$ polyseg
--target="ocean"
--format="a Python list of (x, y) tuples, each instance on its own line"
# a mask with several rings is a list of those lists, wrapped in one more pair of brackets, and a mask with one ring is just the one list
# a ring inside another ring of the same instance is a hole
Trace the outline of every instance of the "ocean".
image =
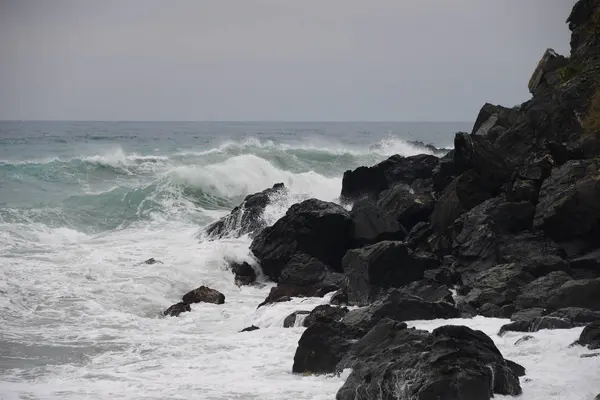
[[(393, 154), (410, 155), (432, 151), (410, 141), (420, 141), (442, 147), (451, 146), (455, 131), (470, 131), (473, 123), (398, 123), (344, 122), (337, 123), (245, 122), (0, 122), (0, 399), (281, 399), (333, 399), (346, 375), (306, 376), (291, 374), (294, 352), (304, 327), (283, 328), (283, 319), (293, 311), (310, 309), (328, 302), (329, 297), (298, 299), (257, 309), (273, 285), (265, 281), (256, 286), (237, 287), (227, 262), (250, 260), (248, 237), (207, 241), (202, 234), (204, 226), (229, 213), (245, 196), (282, 182), (291, 190), (286, 200), (268, 207), (264, 216), (271, 225), (295, 202), (311, 197), (337, 202), (344, 170), (375, 164)], [(513, 332), (499, 338), (496, 333), (505, 320), (478, 318), (454, 321), (481, 329), (492, 337), (505, 356), (524, 365), (530, 373), (522, 383), (525, 399), (583, 399), (600, 391), (596, 378), (600, 359), (579, 358), (585, 349), (568, 347), (579, 335), (581, 329), (536, 332), (533, 339), (515, 346), (521, 334)], [(225, 305), (192, 304), (192, 311), (174, 319), (161, 313), (188, 291), (202, 285), (217, 289), (226, 295)], [(431, 329), (450, 321), (413, 321), (411, 325)], [(262, 329), (239, 334), (240, 329), (255, 324)], [(150, 265), (142, 262), (152, 257), (160, 262)]]

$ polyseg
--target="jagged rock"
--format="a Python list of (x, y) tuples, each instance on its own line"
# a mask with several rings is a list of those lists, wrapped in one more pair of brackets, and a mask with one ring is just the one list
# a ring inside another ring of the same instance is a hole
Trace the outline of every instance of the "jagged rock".
[(252, 325), (252, 326), (247, 327), (241, 330), (240, 332), (250, 332), (255, 330), (259, 330), (260, 328), (256, 326)]
[(505, 360), (508, 366), (516, 376), (520, 377), (526, 375), (526, 369), (521, 365), (513, 361), (509, 360)]
[(414, 253), (403, 242), (385, 241), (366, 247), (348, 251), (343, 259), (344, 273), (347, 277), (346, 284), (349, 304), (362, 305), (370, 303), (379, 293), (382, 288), (398, 287), (422, 278), (426, 269), (436, 268), (437, 260), (426, 255), (418, 253)]
[(394, 217), (389, 215), (370, 199), (365, 198), (357, 201), (354, 205), (350, 214), (354, 225), (354, 244), (358, 247), (378, 242), (384, 240), (401, 240), (405, 238), (406, 234), (405, 230)]
[(252, 284), (256, 279), (256, 273), (250, 264), (246, 262), (231, 262), (230, 266), (235, 276), (235, 285), (239, 286)]
[(185, 294), (182, 298), (183, 302), (188, 304), (195, 303), (204, 302), (216, 304), (224, 304), (225, 300), (225, 296), (221, 293), (214, 289), (205, 286), (201, 286)]
[(442, 193), (446, 187), (466, 170), (464, 166), (459, 166), (454, 163), (454, 151), (453, 149), (439, 160), (439, 164), (435, 167), (432, 174), (433, 188), (436, 193)]
[(595, 278), (600, 277), (600, 248), (591, 252), (575, 258), (570, 261), (570, 266), (576, 273), (580, 273), (585, 275), (591, 278)]
[(348, 351), (354, 342), (365, 334), (364, 332), (351, 327), (343, 323), (335, 321), (329, 321), (325, 322), (318, 322), (308, 327), (303, 333), (298, 343), (298, 348), (296, 349), (292, 371), (295, 373), (311, 373), (316, 374), (333, 372), (337, 364)]
[(297, 321), (299, 316), (305, 316), (311, 313), (308, 311), (296, 311), (289, 315), (284, 319), (283, 326), (285, 328), (295, 327), (297, 325), (296, 322)]
[(492, 196), (487, 191), (480, 177), (474, 171), (467, 171), (452, 181), (445, 189), (435, 206), (431, 218), (431, 223), (432, 227), (435, 232), (443, 232), (458, 218), (463, 214)]
[(465, 168), (470, 169), (477, 173), (485, 190), (492, 194), (496, 194), (499, 188), (511, 178), (512, 172), (499, 150), (490, 141), (483, 137), (460, 132), (456, 134), (454, 141), (454, 163)]
[(330, 304), (337, 305), (348, 304), (348, 296), (347, 292), (345, 288), (341, 288), (333, 294), (330, 300)]
[(598, 49), (598, 45), (600, 33), (597, 28), (598, 15), (600, 7), (597, 0), (579, 0), (574, 6), (567, 20), (569, 28), (572, 32), (571, 41), (571, 58), (580, 61), (585, 61), (594, 58), (598, 59), (600, 55), (600, 49)]
[(381, 193), (377, 204), (384, 213), (398, 222), (405, 229), (409, 230), (418, 223), (427, 221), (433, 210), (433, 199), (430, 193), (426, 190), (419, 190), (418, 192), (406, 184), (398, 184), (393, 187)]
[[(510, 319), (514, 322), (521, 321), (525, 321), (532, 320), (539, 317), (543, 316), (545, 310), (542, 308), (531, 308), (527, 309), (516, 311), (518, 312), (513, 313)], [(563, 319), (568, 319), (567, 317)], [(556, 316), (559, 317), (561, 316)]]
[(554, 50), (549, 48), (544, 53), (532, 75), (528, 84), (529, 92), (535, 95), (540, 87), (553, 87), (561, 83), (560, 74), (556, 71), (560, 68), (566, 65), (568, 61), (565, 57), (558, 55)]
[(554, 161), (551, 156), (546, 155), (535, 159), (527, 164), (516, 169), (514, 173), (512, 185), (509, 191), (509, 196), (510, 200), (516, 202), (523, 201), (527, 201), (533, 204), (537, 204), (539, 192), (543, 181), (549, 176), (554, 165)]
[(342, 321), (347, 324), (360, 329), (367, 331), (373, 327), (377, 322), (384, 318), (392, 319), (397, 321), (428, 320), (442, 318), (457, 318), (459, 315), (459, 310), (449, 303), (441, 302), (430, 302), (416, 296), (407, 295), (400, 290), (395, 289), (391, 289), (381, 299), (376, 301), (368, 307), (352, 310), (346, 314)]
[(262, 216), (265, 208), (271, 201), (273, 197), (284, 194), (287, 190), (283, 183), (277, 183), (271, 188), (265, 189), (264, 191), (248, 195), (240, 205), (236, 207), (226, 216), (207, 227), (206, 232), (209, 238), (214, 239), (230, 236), (238, 237), (248, 233), (255, 234), (267, 225)]
[(180, 315), (181, 313), (186, 312), (190, 312), (191, 310), (190, 303), (180, 302), (171, 306), (166, 310), (162, 313), (166, 316), (171, 316), (176, 317)]
[(517, 120), (519, 115), (519, 111), (514, 109), (488, 103), (486, 103), (481, 109), (472, 130), (471, 135), (494, 137), (489, 133), (494, 130), (500, 128), (504, 130), (509, 129)]
[(592, 322), (596, 322), (600, 321), (600, 311), (593, 311), (588, 309), (575, 307), (570, 307), (568, 308), (562, 308), (548, 314), (548, 316), (560, 318), (565, 319), (569, 321), (575, 326), (583, 326), (587, 324)]
[(272, 226), (266, 228), (255, 237), (250, 247), (251, 251), (258, 259), (264, 273), (270, 278), (277, 281), (283, 268), (295, 253), (304, 253), (316, 258), (335, 270), (341, 272), (341, 260), (347, 249), (351, 247), (353, 231), (353, 224), (348, 212), (339, 205), (314, 199), (309, 199), (297, 204), (292, 205), (285, 215)]
[(524, 309), (536, 307), (545, 308), (552, 293), (566, 282), (572, 279), (566, 272), (560, 271), (556, 271), (539, 278), (522, 287), (521, 292), (516, 298), (515, 303), (517, 309)]
[(426, 179), (432, 177), (433, 171), (439, 161), (435, 156), (423, 154), (409, 157), (403, 157), (399, 155), (395, 155), (380, 163), (371, 167), (360, 167), (352, 171), (348, 170), (343, 174), (341, 198), (347, 201), (354, 201), (363, 197), (368, 197), (374, 200), (378, 198), (380, 193), (398, 183), (410, 184), (417, 179)]
[(562, 166), (553, 170), (549, 178), (544, 181), (541, 188), (533, 226), (544, 230), (546, 234), (556, 240), (566, 240), (578, 237), (589, 233), (600, 226), (600, 173), (600, 160), (579, 160), (568, 162)]
[(162, 264), (162, 262), (153, 258), (150, 258), (146, 260), (145, 259), (144, 264), (151, 265), (155, 264), (157, 263)]
[(329, 305), (321, 305), (313, 309), (308, 316), (304, 319), (303, 324), (306, 328), (318, 322), (337, 321), (341, 320), (349, 311), (346, 307), (333, 307)]
[(490, 338), (481, 332), (472, 330), (463, 326), (445, 326), (435, 329), (432, 333), (404, 328), (403, 324), (388, 320), (383, 320), (358, 342), (337, 368), (353, 366), (352, 372), (336, 396), (337, 400), (366, 400), (378, 398), (442, 399), (490, 399), (494, 393), (512, 395), (519, 395), (521, 391), (517, 375), (504, 359)]
[(589, 324), (584, 328), (579, 338), (576, 342), (576, 344), (587, 347), (592, 350), (596, 349), (600, 349), (600, 321), (596, 321)]
[(548, 308), (555, 310), (556, 309), (570, 307), (577, 307), (586, 308), (592, 310), (596, 310), (600, 311), (600, 278), (596, 279), (578, 280), (568, 281), (555, 291), (548, 301)]
[(497, 244), (497, 236), (509, 233), (518, 233), (530, 227), (532, 223), (534, 212), (534, 207), (530, 202), (511, 203), (502, 198), (493, 198), (483, 202), (458, 218), (452, 226), (453, 246), (461, 257), (470, 259), (483, 257)]
[(528, 320), (515, 321), (502, 326), (498, 334), (501, 336), (508, 331), (525, 332), (536, 332), (545, 329), (569, 329), (574, 327), (569, 320), (554, 317), (544, 316)]
[(271, 289), (269, 294), (263, 302), (259, 304), (257, 308), (259, 308), (265, 305), (278, 302), (290, 301), (292, 297), (322, 297), (326, 294), (337, 289), (337, 286), (333, 287), (321, 286), (315, 286), (311, 285), (307, 286), (300, 286), (285, 284), (279, 284)]

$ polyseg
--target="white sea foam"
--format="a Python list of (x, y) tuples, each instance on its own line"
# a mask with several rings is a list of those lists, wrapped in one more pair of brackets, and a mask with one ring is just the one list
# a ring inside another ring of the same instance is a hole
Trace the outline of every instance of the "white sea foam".
[(237, 197), (261, 191), (276, 183), (283, 182), (293, 193), (302, 194), (310, 194), (326, 200), (332, 200), (339, 196), (341, 188), (341, 181), (339, 177), (326, 177), (313, 171), (297, 173), (280, 169), (264, 159), (252, 154), (247, 154), (229, 158), (222, 162), (203, 166), (180, 166), (172, 169), (167, 173), (174, 182), (199, 188), (227, 197)]

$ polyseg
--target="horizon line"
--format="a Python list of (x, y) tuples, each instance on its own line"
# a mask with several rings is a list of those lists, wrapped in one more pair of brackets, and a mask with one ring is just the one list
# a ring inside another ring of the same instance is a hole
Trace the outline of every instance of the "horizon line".
[(173, 122), (182, 123), (473, 123), (473, 121), (461, 120), (438, 120), (434, 121), (404, 120), (132, 120), (84, 119), (0, 119), (0, 122), (108, 122), (112, 123), (151, 122), (169, 123)]

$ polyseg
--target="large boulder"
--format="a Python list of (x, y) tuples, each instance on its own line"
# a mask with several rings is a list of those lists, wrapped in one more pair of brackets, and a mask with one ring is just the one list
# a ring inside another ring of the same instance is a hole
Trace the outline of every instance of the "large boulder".
[(596, 278), (600, 277), (600, 248), (591, 252), (587, 253), (575, 258), (570, 260), (570, 264), (575, 273), (582, 275), (589, 278)]
[(552, 49), (548, 48), (544, 53), (532, 75), (529, 81), (528, 86), (530, 93), (535, 94), (541, 89), (552, 88), (561, 83), (561, 79), (559, 69), (563, 67), (568, 63), (568, 59), (559, 55)]
[(309, 373), (316, 374), (333, 372), (337, 364), (348, 351), (355, 341), (364, 335), (364, 332), (356, 329), (340, 322), (333, 321), (321, 322), (319, 321), (306, 329), (303, 333), (298, 343), (298, 347), (295, 352), (294, 361), (292, 369), (294, 373)]
[(256, 234), (266, 226), (266, 222), (263, 218), (263, 212), (272, 199), (287, 192), (283, 183), (277, 183), (271, 188), (265, 189), (264, 191), (248, 195), (240, 205), (236, 207), (226, 216), (217, 221), (206, 228), (206, 233), (210, 239), (215, 239), (229, 236), (238, 237), (247, 234)]
[(420, 190), (416, 191), (411, 187), (405, 184), (398, 184), (393, 187), (381, 193), (379, 198), (378, 205), (385, 213), (386, 215), (395, 220), (403, 227), (408, 230), (418, 223), (427, 221), (432, 213), (434, 204), (433, 197), (425, 190)]
[(560, 287), (566, 282), (572, 279), (570, 275), (563, 271), (556, 271), (538, 278), (521, 288), (520, 293), (516, 298), (515, 305), (517, 310), (537, 307), (542, 308), (546, 307), (549, 299), (554, 291)]
[(423, 154), (409, 157), (403, 157), (399, 155), (395, 155), (380, 163), (371, 167), (360, 167), (354, 170), (349, 170), (344, 173), (342, 181), (342, 185), (341, 198), (346, 201), (354, 201), (363, 197), (368, 197), (374, 200), (378, 198), (380, 193), (398, 183), (410, 184), (417, 179), (427, 179), (432, 177), (433, 171), (439, 161), (437, 157), (430, 155)]
[(546, 234), (556, 240), (567, 240), (588, 234), (600, 227), (600, 175), (600, 160), (574, 160), (566, 163), (562, 166), (553, 170), (549, 178), (544, 181), (541, 188), (533, 226), (544, 230)]
[(455, 220), (463, 214), (492, 196), (487, 190), (483, 181), (474, 171), (470, 170), (462, 174), (452, 181), (445, 189), (435, 206), (431, 218), (431, 223), (432, 227), (435, 232), (443, 232), (456, 221)]
[(353, 237), (353, 224), (349, 213), (342, 207), (336, 204), (314, 199), (309, 199), (297, 204), (292, 205), (285, 215), (272, 226), (266, 228), (255, 237), (250, 247), (251, 251), (259, 261), (263, 271), (272, 280), (277, 281), (283, 268), (295, 253), (304, 253), (316, 258), (335, 270), (341, 271), (341, 260), (346, 251), (351, 247)]
[(471, 135), (460, 132), (456, 134), (454, 141), (454, 163), (465, 168), (475, 171), (480, 178), (484, 187), (492, 194), (496, 194), (500, 188), (504, 183), (508, 182), (512, 175), (512, 168), (509, 167), (499, 149), (494, 146), (487, 138), (481, 136)]
[(384, 241), (359, 249), (349, 250), (344, 257), (342, 262), (347, 285), (348, 303), (355, 305), (366, 305), (376, 298), (381, 289), (400, 286), (423, 278), (425, 269), (435, 268), (438, 263), (434, 256), (420, 253), (415, 253), (402, 242), (392, 241)]
[(404, 228), (394, 217), (387, 214), (373, 201), (365, 198), (357, 201), (353, 206), (350, 214), (354, 225), (354, 245), (358, 247), (378, 242), (384, 240), (401, 240), (405, 238), (407, 232)]
[(348, 400), (393, 399), (397, 398), (430, 400), (437, 399), (452, 399), (489, 400), (494, 394), (517, 395), (522, 393), (517, 373), (502, 356), (490, 338), (480, 331), (475, 331), (463, 326), (445, 326), (435, 329), (432, 333), (411, 329), (405, 329), (405, 325), (389, 320), (383, 320), (358, 342), (339, 365), (338, 369), (350, 366), (354, 369), (336, 396), (336, 400)]
[(339, 321), (349, 312), (348, 308), (344, 307), (337, 307), (325, 304), (327, 305), (321, 305), (312, 310), (308, 316), (304, 319), (303, 323), (306, 328), (318, 322)]
[(598, 322), (593, 322), (587, 325), (583, 330), (579, 338), (576, 343), (577, 344), (582, 346), (586, 346), (590, 349), (600, 349), (600, 321), (596, 321)]
[(487, 136), (493, 139), (492, 133), (500, 128), (503, 130), (509, 129), (517, 120), (519, 115), (519, 111), (513, 108), (508, 108), (498, 105), (493, 105), (487, 102), (481, 109), (472, 130), (471, 135)]
[(564, 319), (570, 321), (573, 326), (584, 326), (589, 323), (594, 322), (600, 322), (600, 311), (593, 311), (588, 309), (576, 307), (569, 307), (556, 310), (546, 315), (550, 317), (554, 317)]
[(459, 310), (455, 308), (453, 304), (442, 302), (435, 302), (427, 301), (419, 297), (409, 295), (398, 289), (391, 290), (379, 300), (376, 301), (368, 307), (352, 310), (343, 317), (343, 322), (354, 327), (367, 331), (384, 318), (388, 318), (396, 321), (429, 320), (443, 318), (456, 318), (460, 315)]
[(600, 278), (595, 279), (571, 280), (565, 283), (555, 291), (548, 301), (548, 307), (551, 309), (556, 309), (568, 307), (579, 307), (600, 311)]

